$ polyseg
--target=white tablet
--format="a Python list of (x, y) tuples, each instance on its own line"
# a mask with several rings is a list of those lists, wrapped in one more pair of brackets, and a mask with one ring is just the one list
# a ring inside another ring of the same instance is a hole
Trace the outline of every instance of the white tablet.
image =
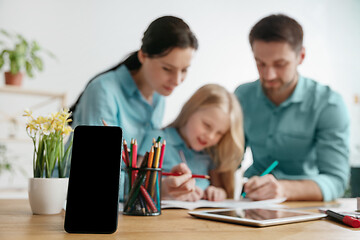
[(255, 208), (249, 208), (245, 209), (223, 209), (204, 211), (192, 211), (188, 213), (195, 217), (207, 219), (227, 222), (239, 224), (255, 226), (260, 227), (276, 225), (297, 222), (313, 220), (322, 218), (327, 216), (325, 215), (327, 214), (319, 213), (302, 212), (284, 209), (277, 209)]

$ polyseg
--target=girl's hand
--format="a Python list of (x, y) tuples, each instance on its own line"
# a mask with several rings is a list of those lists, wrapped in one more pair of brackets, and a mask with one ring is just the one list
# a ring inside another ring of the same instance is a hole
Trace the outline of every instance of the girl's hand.
[(213, 186), (210, 186), (205, 190), (204, 195), (204, 199), (211, 201), (222, 201), (226, 199), (227, 195), (224, 189), (222, 188), (217, 187)]
[(195, 185), (195, 190), (193, 192), (183, 195), (180, 200), (186, 201), (190, 201), (194, 202), (199, 200), (203, 198), (204, 194), (204, 191), (200, 188), (196, 186)]
[(196, 193), (194, 197), (194, 192), (196, 192), (195, 183), (195, 179), (193, 179), (191, 175), (191, 171), (186, 164), (182, 163), (171, 168), (171, 172), (178, 173), (183, 173), (179, 176), (169, 176), (162, 179), (162, 199), (167, 199), (184, 200), (193, 199), (197, 198)]

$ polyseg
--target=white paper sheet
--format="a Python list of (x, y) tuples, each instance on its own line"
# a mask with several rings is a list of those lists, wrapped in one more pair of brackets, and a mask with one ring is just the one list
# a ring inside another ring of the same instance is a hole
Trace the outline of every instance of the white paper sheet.
[(263, 208), (267, 207), (280, 208), (283, 206), (277, 204), (285, 201), (287, 198), (280, 198), (278, 199), (272, 199), (260, 201), (252, 201), (247, 199), (237, 200), (226, 200), (217, 202), (204, 200), (200, 200), (195, 202), (182, 201), (168, 200), (162, 200), (161, 205), (162, 209), (171, 208), (181, 208), (185, 209), (192, 210), (199, 208), (232, 208), (230, 209), (239, 208), (246, 208), (261, 207)]

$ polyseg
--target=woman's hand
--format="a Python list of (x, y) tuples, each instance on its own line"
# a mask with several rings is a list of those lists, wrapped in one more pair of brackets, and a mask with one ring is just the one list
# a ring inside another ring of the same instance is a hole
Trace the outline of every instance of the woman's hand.
[(200, 194), (202, 198), (203, 193), (199, 192), (195, 186), (195, 179), (192, 178), (191, 171), (186, 164), (182, 163), (171, 168), (171, 172), (176, 173), (183, 173), (179, 176), (169, 176), (162, 179), (162, 199), (170, 199), (188, 201), (197, 201), (191, 199), (197, 199)]
[(210, 186), (205, 190), (203, 199), (205, 199), (211, 201), (221, 201), (225, 200), (227, 196), (226, 191), (222, 188), (217, 187), (213, 186)]

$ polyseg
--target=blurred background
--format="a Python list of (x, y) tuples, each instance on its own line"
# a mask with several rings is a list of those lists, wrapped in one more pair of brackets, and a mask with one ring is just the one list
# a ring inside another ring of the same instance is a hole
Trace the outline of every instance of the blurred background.
[[(354, 173), (359, 172), (360, 162), (360, 105), (358, 101), (360, 93), (360, 70), (358, 57), (360, 56), (360, 0), (255, 0), (251, 1), (239, 0), (184, 0), (180, 1), (170, 0), (134, 1), (116, 0), (0, 0), (0, 28), (13, 33), (18, 33), (29, 39), (38, 41), (40, 45), (49, 50), (56, 56), (56, 61), (44, 55), (44, 71), (35, 75), (34, 79), (25, 78), (22, 88), (26, 90), (46, 92), (60, 96), (51, 99), (43, 96), (18, 94), (0, 92), (0, 189), (27, 189), (27, 178), (32, 176), (32, 156), (33, 148), (30, 138), (26, 135), (24, 120), (21, 116), (24, 108), (34, 108), (36, 113), (48, 113), (56, 110), (63, 105), (71, 106), (92, 76), (115, 65), (131, 52), (139, 49), (143, 32), (152, 20), (164, 15), (174, 15), (185, 20), (198, 38), (200, 46), (193, 61), (186, 80), (168, 99), (163, 125), (171, 122), (179, 112), (182, 105), (196, 89), (207, 83), (220, 83), (232, 92), (239, 84), (256, 80), (258, 76), (248, 39), (248, 34), (252, 26), (260, 19), (270, 14), (282, 13), (293, 17), (303, 26), (306, 57), (299, 70), (302, 75), (312, 78), (331, 87), (343, 96), (351, 115), (351, 163)], [(0, 88), (4, 88), (3, 71), (0, 72)], [(6, 166), (10, 164), (10, 171)]]

